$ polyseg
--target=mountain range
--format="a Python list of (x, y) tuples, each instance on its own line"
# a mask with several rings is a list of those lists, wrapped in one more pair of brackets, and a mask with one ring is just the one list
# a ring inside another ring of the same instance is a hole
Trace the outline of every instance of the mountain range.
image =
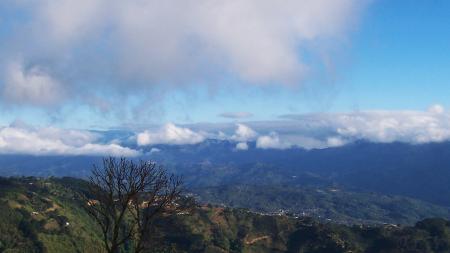
[[(345, 222), (384, 222), (410, 224), (427, 217), (447, 217), (450, 200), (450, 142), (419, 144), (415, 145), (404, 143), (376, 143), (360, 141), (340, 147), (308, 150), (299, 148), (281, 149), (260, 149), (250, 142), (248, 150), (236, 150), (236, 143), (230, 141), (208, 140), (198, 144), (188, 145), (156, 145), (143, 148), (144, 155), (135, 159), (154, 160), (169, 171), (182, 176), (186, 187), (206, 202), (248, 208), (254, 211), (273, 212), (282, 210), (300, 214), (306, 210), (316, 210), (313, 216)], [(93, 164), (99, 164), (102, 157), (86, 156), (52, 156), (0, 155), (0, 176), (32, 176), (43, 177), (54, 176), (58, 177), (67, 176), (82, 178), (88, 177)], [(347, 203), (354, 208), (346, 208)], [(371, 204), (373, 208), (363, 208)], [(265, 207), (263, 203), (272, 203)], [(364, 214), (364, 210), (371, 211)]]

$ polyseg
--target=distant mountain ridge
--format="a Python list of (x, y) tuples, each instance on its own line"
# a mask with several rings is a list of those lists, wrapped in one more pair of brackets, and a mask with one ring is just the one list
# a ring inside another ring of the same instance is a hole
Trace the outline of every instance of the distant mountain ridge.
[(271, 180), (275, 183), (294, 185), (310, 184), (309, 179), (314, 183), (329, 184), (337, 184), (353, 190), (389, 194), (402, 195), (427, 201), (441, 205), (450, 206), (450, 150), (450, 142), (434, 143), (413, 145), (405, 143), (372, 143), (364, 141), (360, 141), (340, 147), (310, 150), (306, 150), (297, 148), (284, 150), (264, 150), (251, 148), (246, 151), (237, 151), (232, 148), (230, 143), (225, 142), (200, 144), (189, 147), (158, 147), (161, 151), (153, 155), (155, 159), (174, 166), (174, 171), (181, 172), (195, 184), (199, 182), (207, 182), (206, 177), (215, 185), (226, 184), (236, 181), (242, 183), (266, 183)]
[[(373, 192), (406, 196), (423, 200), (445, 206), (450, 206), (450, 146), (450, 142), (434, 143), (413, 145), (405, 143), (372, 143), (365, 141), (356, 142), (341, 147), (307, 150), (296, 148), (282, 150), (270, 149), (256, 149), (254, 143), (249, 143), (249, 150), (243, 151), (235, 150), (235, 142), (215, 140), (208, 140), (202, 143), (191, 145), (156, 145), (143, 148), (145, 155), (139, 158), (157, 161), (175, 173), (183, 175), (188, 185), (193, 187), (226, 185), (239, 183), (244, 184), (281, 184), (289, 186), (328, 185), (336, 185), (354, 191)], [(100, 161), (100, 157), (74, 156), (50, 156), (0, 155), (0, 175), (67, 176), (86, 177), (89, 173), (92, 164)], [(152, 148), (157, 148), (158, 152), (150, 152)]]

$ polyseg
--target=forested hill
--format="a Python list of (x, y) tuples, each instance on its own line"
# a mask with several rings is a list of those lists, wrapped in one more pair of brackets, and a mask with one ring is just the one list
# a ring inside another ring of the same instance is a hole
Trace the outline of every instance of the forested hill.
[(450, 212), (449, 208), (436, 205), (423, 201), (402, 196), (386, 195), (370, 192), (353, 192), (337, 187), (302, 187), (271, 185), (225, 185), (227, 186), (205, 187), (192, 189), (200, 201), (238, 208), (247, 208), (255, 212), (288, 214), (292, 216), (311, 216), (322, 221), (345, 224), (380, 224), (387, 223), (411, 225), (422, 219), (432, 217), (450, 218)]
[[(418, 223), (413, 227), (399, 227), (395, 225), (388, 225), (372, 227), (364, 226), (348, 226), (329, 223), (321, 223), (309, 218), (294, 218), (285, 216), (256, 214), (243, 209), (234, 209), (208, 205), (198, 206), (188, 213), (157, 221), (154, 237), (148, 239), (155, 240), (155, 252), (253, 252), (257, 253), (272, 252), (444, 252), (450, 252), (450, 222), (442, 219), (427, 219)], [(57, 179), (16, 178), (10, 179), (0, 178), (0, 252), (102, 252), (100, 235), (97, 226), (82, 208), (83, 203), (77, 194), (85, 189), (85, 181), (67, 178)]]

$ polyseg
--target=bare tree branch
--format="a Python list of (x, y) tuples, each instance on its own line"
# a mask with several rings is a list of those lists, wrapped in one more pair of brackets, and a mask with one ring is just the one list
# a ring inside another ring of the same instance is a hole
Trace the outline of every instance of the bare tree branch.
[(84, 196), (86, 211), (97, 222), (101, 229), (105, 248), (108, 253), (119, 253), (124, 244), (134, 242), (134, 252), (141, 252), (149, 248), (151, 236), (152, 224), (156, 218), (176, 213), (183, 208), (177, 203), (182, 193), (182, 183), (181, 179), (172, 175), (168, 175), (162, 167), (157, 167), (155, 163), (146, 161), (135, 162), (124, 158), (118, 159), (110, 157), (103, 159), (103, 168), (94, 165), (89, 180), (89, 198)]

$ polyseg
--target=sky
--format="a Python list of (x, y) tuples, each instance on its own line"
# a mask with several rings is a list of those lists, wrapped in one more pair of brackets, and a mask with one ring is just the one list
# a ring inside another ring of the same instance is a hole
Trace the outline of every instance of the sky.
[[(450, 87), (450, 2), (442, 0), (395, 1), (383, 0), (288, 0), (281, 2), (273, 0), (224, 1), (212, 0), (189, 1), (131, 0), (126, 2), (117, 0), (3, 0), (0, 7), (0, 153), (38, 153), (43, 149), (48, 153), (68, 154), (103, 153), (137, 153), (116, 142), (100, 143), (100, 138), (88, 130), (127, 129), (136, 133), (136, 142), (141, 145), (163, 144), (194, 144), (209, 138), (226, 138), (236, 141), (238, 149), (245, 150), (250, 139), (260, 143), (259, 147), (289, 148), (296, 145), (308, 148), (317, 148), (343, 145), (354, 139), (363, 138), (378, 142), (401, 141), (416, 143), (447, 140), (450, 136), (446, 129), (450, 124), (448, 115)], [(42, 147), (34, 149), (25, 144), (32, 139), (42, 141)], [(76, 131), (67, 135), (74, 137), (61, 140), (66, 131)], [(245, 131), (247, 138), (237, 137)], [(24, 147), (14, 147), (19, 141)]]

